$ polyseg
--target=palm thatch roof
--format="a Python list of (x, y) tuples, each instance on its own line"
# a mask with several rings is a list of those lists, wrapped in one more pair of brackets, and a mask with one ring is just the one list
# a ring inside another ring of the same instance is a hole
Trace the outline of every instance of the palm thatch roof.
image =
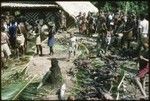
[(75, 18), (79, 13), (79, 12), (86, 13), (86, 15), (87, 15), (89, 11), (95, 13), (99, 12), (98, 11), (98, 10), (91, 2), (87, 1), (56, 1), (57, 4), (61, 6), (64, 10), (65, 11), (71, 16)]

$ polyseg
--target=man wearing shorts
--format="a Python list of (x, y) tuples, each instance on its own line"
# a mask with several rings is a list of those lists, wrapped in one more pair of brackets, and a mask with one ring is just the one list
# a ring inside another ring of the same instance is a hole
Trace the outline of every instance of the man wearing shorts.
[[(145, 80), (145, 75), (149, 73), (149, 47), (148, 49), (149, 45), (147, 43), (143, 45), (145, 46), (143, 47), (146, 47), (146, 51), (145, 49), (142, 53), (141, 51), (142, 54), (140, 55), (139, 64), (139, 70), (137, 76), (135, 78), (136, 82), (138, 85), (141, 91), (144, 96), (144, 97), (148, 97), (147, 96), (145, 92), (145, 82), (144, 78)], [(140, 79), (142, 81), (142, 85), (140, 81)]]
[[(139, 34), (140, 38), (140, 42), (141, 46), (144, 46), (145, 41), (146, 43), (148, 39), (149, 27), (149, 21), (145, 19), (145, 15), (143, 14), (140, 15), (141, 21), (139, 22), (139, 26), (140, 36)], [(145, 48), (146, 47), (144, 47), (144, 48)]]
[(9, 39), (6, 32), (4, 32), (5, 28), (3, 26), (1, 29), (1, 52), (2, 62), (2, 66), (4, 66), (5, 58), (7, 62), (7, 59), (8, 61), (10, 54), (11, 56), (11, 52), (10, 49), (8, 45), (9, 41)]

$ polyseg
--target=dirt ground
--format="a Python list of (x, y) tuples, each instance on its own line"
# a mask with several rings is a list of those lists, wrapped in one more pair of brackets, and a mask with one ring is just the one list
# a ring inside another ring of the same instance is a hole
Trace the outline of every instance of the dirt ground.
[[(57, 58), (59, 62), (58, 64), (59, 64), (62, 74), (63, 77), (67, 88), (66, 89), (66, 94), (69, 94), (71, 89), (72, 89), (73, 85), (72, 76), (68, 75), (69, 70), (72, 68), (74, 68), (73, 59), (74, 61), (75, 57), (72, 57), (69, 62), (68, 59), (68, 50), (66, 50), (69, 48), (56, 42), (55, 46), (54, 47), (54, 55), (50, 56), (49, 53), (49, 47), (47, 45), (47, 40), (48, 39), (44, 40), (42, 44), (43, 48), (43, 56), (41, 56), (35, 55), (31, 61), (30, 61), (28, 66), (27, 69), (27, 75), (32, 76), (34, 76), (36, 73), (38, 76), (39, 77), (35, 80), (39, 82), (41, 81), (43, 77), (49, 69), (51, 66), (51, 58)], [(68, 38), (68, 35), (64, 34), (57, 34), (59, 35), (55, 35), (55, 37), (56, 39), (60, 37), (65, 37), (67, 36)], [(49, 98), (50, 100), (50, 97), (46, 97)], [(48, 95), (51, 96), (53, 95)], [(56, 98), (55, 96), (54, 98)]]
[[(54, 55), (52, 56), (49, 55), (49, 47), (47, 45), (47, 40), (48, 39), (44, 40), (42, 44), (43, 48), (43, 52), (44, 56), (40, 56), (36, 55), (31, 60), (27, 68), (27, 75), (32, 76), (32, 77), (36, 74), (38, 75), (38, 79), (37, 77), (36, 81), (40, 82), (44, 76), (51, 66), (51, 58), (57, 58), (59, 62), (59, 64), (62, 74), (63, 77), (67, 88), (66, 89), (66, 94), (69, 95), (71, 94), (71, 91), (74, 86), (74, 80), (73, 76), (69, 75), (68, 74), (69, 70), (76, 67), (74, 66), (73, 61), (78, 55), (80, 53), (78, 52), (77, 56), (73, 57), (72, 57), (70, 61), (68, 61), (68, 47), (65, 45), (61, 45), (57, 40), (54, 46)], [(48, 95), (47, 95), (43, 98), (46, 100), (56, 100), (58, 99), (56, 93), (57, 90), (53, 91)], [(94, 39), (88, 37), (82, 36), (77, 34), (77, 38), (81, 38), (87, 42), (85, 43), (88, 43), (94, 45), (95, 45), (95, 42), (93, 42)], [(55, 37), (57, 39), (64, 38), (64, 40), (69, 37), (69, 34), (67, 33), (58, 33), (60, 34), (56, 34)], [(137, 98), (141, 95), (138, 88), (133, 89), (135, 90), (136, 89), (135, 93), (138, 93), (136, 97)], [(131, 88), (128, 85), (129, 89)], [(147, 87), (146, 89), (148, 89)]]

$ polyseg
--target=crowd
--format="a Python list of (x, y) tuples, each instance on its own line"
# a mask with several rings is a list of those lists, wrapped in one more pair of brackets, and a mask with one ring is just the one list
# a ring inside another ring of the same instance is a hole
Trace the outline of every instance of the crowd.
[[(148, 16), (144, 14), (137, 15), (133, 13), (125, 13), (119, 10), (120, 11), (114, 12), (107, 12), (100, 11), (96, 14), (89, 12), (87, 16), (86, 15), (85, 13), (79, 12), (79, 14), (80, 15), (76, 16), (76, 24), (80, 34), (84, 34), (89, 36), (91, 37), (95, 35), (96, 32), (98, 34), (97, 41), (97, 47), (102, 48), (106, 49), (104, 50), (106, 51), (114, 47), (117, 49), (125, 49), (123, 48), (129, 49), (133, 48), (133, 44), (136, 43), (140, 44), (139, 45), (139, 50), (140, 50), (142, 46), (145, 50), (145, 48), (144, 44), (148, 44), (149, 29), (149, 25)], [(97, 53), (98, 55), (99, 53), (99, 48)]]
[(87, 18), (85, 13), (80, 12), (76, 19), (77, 28), (79, 29), (79, 33), (87, 35), (91, 37), (96, 33), (98, 34), (97, 39), (97, 46), (96, 44), (97, 52), (97, 56), (99, 56), (101, 48), (102, 49), (104, 49), (106, 53), (107, 50), (112, 50), (112, 48), (115, 48), (115, 50), (122, 50), (120, 54), (119, 55), (126, 53), (126, 54), (129, 58), (130, 59), (137, 59), (138, 57), (139, 63), (139, 71), (137, 76), (136, 77), (136, 81), (141, 90), (143, 95), (146, 97), (146, 94), (144, 89), (145, 85), (143, 81), (143, 85), (139, 82), (140, 80), (144, 81), (145, 76), (148, 72), (149, 74), (149, 54), (148, 56), (149, 48), (148, 50), (149, 44), (149, 26), (148, 15), (143, 14), (137, 15), (133, 13), (125, 13), (119, 10), (120, 11), (114, 12), (106, 12), (100, 11), (96, 14), (89, 12), (87, 16)]
[(1, 15), (1, 52), (2, 62), (1, 60), (2, 67), (8, 67), (4, 64), (6, 64), (7, 60), (14, 58), (18, 58), (24, 56), (26, 53), (27, 55), (28, 48), (27, 50), (29, 44), (28, 43), (30, 40), (30, 36), (34, 37), (33, 38), (32, 40), (36, 39), (35, 40), (36, 52), (37, 55), (41, 56), (43, 55), (42, 46), (42, 41), (46, 38), (48, 37), (48, 45), (50, 48), (50, 55), (54, 54), (53, 48), (54, 42), (55, 44), (54, 34), (59, 30), (66, 30), (66, 26), (65, 19), (63, 12), (60, 12), (59, 22), (58, 25), (60, 27), (56, 28), (55, 25), (54, 21), (50, 21), (48, 22), (43, 18), (39, 16), (39, 17), (36, 21), (32, 22), (28, 22), (27, 19), (25, 19), (24, 15), (17, 11), (15, 12), (6, 12)]
[[(148, 42), (149, 42), (148, 38), (149, 34), (149, 22), (145, 14), (137, 15), (133, 13), (125, 13), (119, 10), (120, 11), (114, 12), (108, 12), (106, 13), (102, 11), (100, 11), (96, 14), (89, 12), (86, 17), (86, 13), (82, 12), (80, 12), (78, 16), (75, 17), (76, 23), (76, 27), (79, 31), (79, 34), (84, 34), (89, 36), (90, 37), (94, 36), (95, 33), (97, 33), (97, 56), (98, 56), (101, 48), (105, 49), (105, 51), (109, 50), (113, 47), (118, 50), (123, 49), (130, 49), (132, 50), (134, 46), (131, 44), (135, 43), (133, 42), (138, 43), (137, 53), (136, 56), (139, 57), (140, 61), (140, 73), (138, 77), (143, 78), (145, 74), (149, 72), (149, 65), (148, 63), (149, 59), (148, 54), (149, 48), (148, 50), (149, 45)], [(28, 22), (27, 21), (22, 14), (16, 16), (15, 14), (15, 16), (9, 12), (6, 13), (1, 15), (1, 47), (2, 67), (6, 67), (4, 65), (5, 61), (14, 56), (18, 57), (23, 55), (27, 53), (28, 40), (28, 36), (33, 35), (34, 35), (36, 39), (35, 46), (36, 44), (37, 53), (41, 56), (43, 55), (42, 46), (42, 41), (45, 34), (48, 38), (48, 43), (47, 43), (50, 49), (49, 54), (49, 55), (53, 55), (54, 53), (53, 47), (55, 42), (55, 40), (54, 36), (60, 28), (63, 31), (67, 30), (66, 27), (66, 17), (63, 11), (59, 12), (60, 17), (59, 18), (58, 23), (47, 22), (43, 19), (45, 18), (40, 18), (33, 23), (32, 24)], [(77, 40), (75, 36), (71, 33), (70, 35), (69, 52), (69, 59), (71, 55), (71, 53), (76, 54), (76, 48), (77, 50), (76, 44)], [(57, 27), (55, 26), (59, 26), (59, 28)], [(132, 54), (127, 54), (130, 55)]]

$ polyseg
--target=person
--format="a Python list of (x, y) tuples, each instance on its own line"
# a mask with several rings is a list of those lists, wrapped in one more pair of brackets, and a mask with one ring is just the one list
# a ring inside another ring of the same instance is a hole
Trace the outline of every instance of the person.
[(131, 47), (130, 46), (130, 44), (132, 40), (133, 36), (133, 32), (134, 24), (133, 20), (129, 14), (128, 17), (126, 24), (125, 22), (125, 25), (123, 33), (122, 42), (122, 47), (125, 43), (126, 41), (127, 43), (127, 48)]
[[(22, 56), (25, 52), (24, 51), (24, 47), (25, 39), (23, 33), (22, 34), (19, 28), (17, 28), (17, 33), (16, 44), (18, 45), (16, 45), (18, 49), (16, 50), (18, 50), (18, 54), (21, 53)], [(18, 56), (19, 56), (20, 55), (18, 55)]]
[(106, 19), (107, 18), (103, 17), (101, 19), (101, 24), (100, 33), (98, 33), (102, 35), (100, 35), (102, 39), (101, 48), (105, 42), (106, 34), (107, 32)]
[(12, 21), (9, 27), (9, 37), (10, 35), (9, 39), (10, 43), (12, 49), (15, 49), (16, 48), (15, 44), (16, 46), (16, 32), (17, 26), (15, 25), (15, 21)]
[(91, 16), (91, 12), (88, 12), (88, 14), (86, 18), (87, 20), (87, 33), (88, 35), (91, 31), (90, 28), (92, 23), (92, 19), (93, 20)]
[(49, 28), (48, 41), (48, 46), (50, 47), (50, 51), (49, 55), (53, 55), (54, 53), (53, 47), (55, 42), (55, 40), (54, 36), (56, 33), (53, 27), (53, 24), (51, 23), (49, 23)]
[(88, 33), (91, 37), (92, 33), (95, 33), (95, 25), (96, 27), (95, 23), (94, 18), (92, 14), (92, 13), (89, 12), (88, 16), (87, 17), (87, 35)]
[[(97, 42), (96, 41), (97, 45), (96, 43), (97, 52), (97, 56), (99, 56), (101, 48), (102, 44), (103, 45), (105, 37), (104, 39), (105, 32), (106, 34), (106, 29), (107, 29), (105, 21), (105, 17), (102, 11), (97, 13), (98, 14), (97, 17), (96, 23), (97, 21), (96, 26), (96, 32), (98, 33)], [(102, 43), (101, 44), (101, 42), (102, 42)]]
[(140, 15), (141, 21), (139, 22), (139, 26), (140, 38), (140, 42), (141, 46), (145, 46), (143, 45), (148, 38), (149, 28), (149, 21), (145, 19), (145, 15), (143, 14)]
[[(146, 50), (141, 51), (139, 62), (139, 69), (138, 73), (135, 78), (136, 82), (138, 85), (141, 91), (144, 96), (144, 97), (148, 97), (147, 96), (145, 92), (145, 77), (147, 73), (148, 75), (149, 71), (149, 47), (148, 49), (149, 46), (146, 42), (144, 45), (146, 49)], [(140, 82), (141, 79), (142, 82)]]
[[(47, 38), (48, 32), (48, 24), (45, 20), (43, 24), (41, 27), (41, 32), (42, 36), (41, 34), (41, 40), (43, 40)], [(56, 29), (55, 30), (56, 32)]]
[(79, 14), (75, 17), (76, 19), (76, 28), (78, 28), (78, 30), (80, 25), (82, 14), (80, 11)]
[(108, 22), (108, 26), (106, 27), (110, 28), (110, 27), (114, 28), (114, 20), (113, 22), (114, 18), (113, 20), (113, 14), (110, 12), (108, 16), (108, 20), (107, 18)]
[(125, 24), (123, 17), (118, 21), (116, 29), (113, 31), (114, 35), (114, 39), (113, 43), (115, 47), (119, 49), (119, 47), (120, 49), (122, 45), (121, 41), (122, 42), (123, 33)]
[(132, 16), (132, 18), (134, 23), (133, 32), (133, 37), (135, 41), (138, 41), (138, 22), (137, 17), (134, 13)]
[(77, 47), (77, 38), (72, 34), (74, 33), (69, 32), (70, 34), (69, 47), (69, 52), (68, 61), (70, 59), (71, 55), (71, 53), (73, 53), (75, 57), (76, 53)]
[(61, 27), (62, 31), (66, 31), (66, 17), (64, 12), (62, 10), (61, 15)]
[(107, 31), (107, 34), (105, 39), (106, 41), (106, 48), (105, 52), (109, 49), (111, 42), (111, 40), (113, 32), (112, 27), (111, 28), (110, 26), (109, 31)]
[[(36, 39), (36, 44), (37, 54), (36, 52), (37, 55), (42, 56), (43, 55), (42, 51), (42, 47), (41, 43), (42, 45), (41, 41), (41, 37), (40, 26), (35, 26), (34, 29), (33, 33), (35, 33)], [(40, 55), (39, 53), (40, 50)]]
[(24, 18), (22, 18), (19, 23), (18, 26), (18, 27), (20, 31), (20, 33), (22, 33), (25, 39), (24, 46), (24, 50), (26, 54), (27, 51), (27, 31), (28, 33), (27, 28), (25, 22), (26, 21), (22, 19)]
[(79, 30), (79, 33), (84, 34), (88, 33), (87, 32), (87, 26), (86, 13), (83, 13), (83, 15), (81, 19), (82, 19)]
[[(10, 58), (11, 53), (8, 43), (9, 45), (9, 39), (6, 32), (4, 32), (5, 28), (3, 27), (1, 27), (1, 52), (2, 62), (1, 60), (2, 64), (2, 67), (5, 67), (5, 64), (4, 63)], [(5, 60), (6, 58), (6, 61)]]

